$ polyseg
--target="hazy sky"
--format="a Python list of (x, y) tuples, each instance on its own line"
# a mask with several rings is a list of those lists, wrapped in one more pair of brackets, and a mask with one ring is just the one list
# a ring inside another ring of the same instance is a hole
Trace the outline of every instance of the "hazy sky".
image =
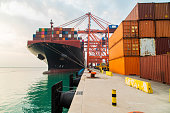
[(55, 22), (54, 26), (57, 26), (76, 18), (81, 16), (88, 12), (90, 12), (114, 24), (119, 24), (129, 13), (133, 8), (137, 2), (167, 2), (170, 0), (0, 0), (0, 67), (30, 67), (34, 66), (35, 67), (46, 67), (45, 63), (39, 60), (32, 54), (28, 51), (27, 46), (27, 40), (32, 40), (32, 35), (38, 28), (49, 27), (49, 22), (51, 18)]

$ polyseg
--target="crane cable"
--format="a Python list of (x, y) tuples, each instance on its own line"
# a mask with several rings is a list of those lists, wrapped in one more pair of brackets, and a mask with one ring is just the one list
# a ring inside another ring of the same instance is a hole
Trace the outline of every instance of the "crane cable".
[(82, 23), (87, 17), (86, 15), (84, 18), (77, 23), (74, 27), (75, 28), (79, 26), (81, 23), (82, 25)]
[(57, 27), (64, 27), (74, 23), (80, 20), (85, 17), (87, 16), (85, 15), (84, 15), (80, 17), (66, 23), (59, 26)]
[[(50, 45), (47, 46), (45, 44), (43, 44), (45, 47), (49, 48), (51, 50), (60, 55), (62, 54), (68, 57), (64, 57), (75, 63), (74, 62), (82, 67), (84, 67), (85, 66), (77, 62), (69, 57), (58, 50), (50, 46)], [(48, 47), (49, 46), (49, 47)], [(50, 47), (51, 47), (51, 48)]]

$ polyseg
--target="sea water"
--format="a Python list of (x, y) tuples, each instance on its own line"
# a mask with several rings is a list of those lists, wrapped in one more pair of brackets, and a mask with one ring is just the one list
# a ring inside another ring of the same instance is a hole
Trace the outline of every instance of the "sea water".
[[(55, 74), (47, 75), (49, 74), (43, 75), (42, 73), (48, 69), (45, 68), (0, 68), (0, 113), (27, 113), (50, 113), (51, 111), (51, 87), (56, 83), (62, 80), (63, 82), (63, 86), (65, 86), (62, 91), (68, 91), (69, 89), (69, 79), (69, 75), (72, 73), (63, 73)], [(67, 113), (69, 109), (63, 109), (63, 113)]]

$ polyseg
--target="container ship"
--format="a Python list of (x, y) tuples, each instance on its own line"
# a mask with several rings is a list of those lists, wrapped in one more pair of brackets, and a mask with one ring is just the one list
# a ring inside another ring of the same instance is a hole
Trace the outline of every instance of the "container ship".
[(28, 50), (29, 49), (38, 59), (42, 60), (48, 64), (48, 71), (44, 72), (44, 74), (56, 73), (61, 72), (71, 72), (81, 70), (83, 67), (84, 69), (84, 42), (81, 37), (78, 37), (77, 31), (74, 30), (74, 28), (63, 28), (59, 27), (53, 28), (51, 24), (51, 28), (39, 28), (38, 32), (37, 30), (35, 35), (34, 33), (33, 36), (33, 40), (29, 40), (27, 43)]

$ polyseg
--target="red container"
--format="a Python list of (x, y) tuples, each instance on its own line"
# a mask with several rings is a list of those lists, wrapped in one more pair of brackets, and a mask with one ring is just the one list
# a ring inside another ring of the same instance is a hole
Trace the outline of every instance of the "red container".
[(138, 20), (138, 3), (132, 10), (128, 16), (127, 16), (125, 20)]
[(155, 19), (170, 19), (170, 3), (155, 3)]
[(156, 4), (152, 3), (139, 3), (138, 8), (139, 15), (137, 16), (139, 16), (139, 20), (148, 19), (154, 19), (154, 5)]
[(155, 7), (154, 9), (155, 4), (153, 3), (138, 3), (130, 13), (125, 20), (149, 20), (147, 19), (151, 20), (149, 19), (154, 19), (154, 11)]
[(139, 37), (148, 37), (146, 38), (151, 37), (155, 37), (155, 22), (151, 20), (146, 20), (144, 21), (139, 21)]
[(54, 28), (54, 31), (59, 31), (60, 28), (56, 28), (58, 27)]
[(170, 20), (159, 20), (157, 21), (156, 22), (156, 37), (170, 37)]
[(156, 38), (156, 53), (157, 55), (166, 54), (169, 52), (170, 52), (170, 38)]
[(164, 54), (162, 55), (153, 56), (141, 57), (140, 60), (140, 65), (141, 77), (146, 79), (150, 79), (156, 81), (162, 82), (165, 83), (170, 84), (170, 54)]

